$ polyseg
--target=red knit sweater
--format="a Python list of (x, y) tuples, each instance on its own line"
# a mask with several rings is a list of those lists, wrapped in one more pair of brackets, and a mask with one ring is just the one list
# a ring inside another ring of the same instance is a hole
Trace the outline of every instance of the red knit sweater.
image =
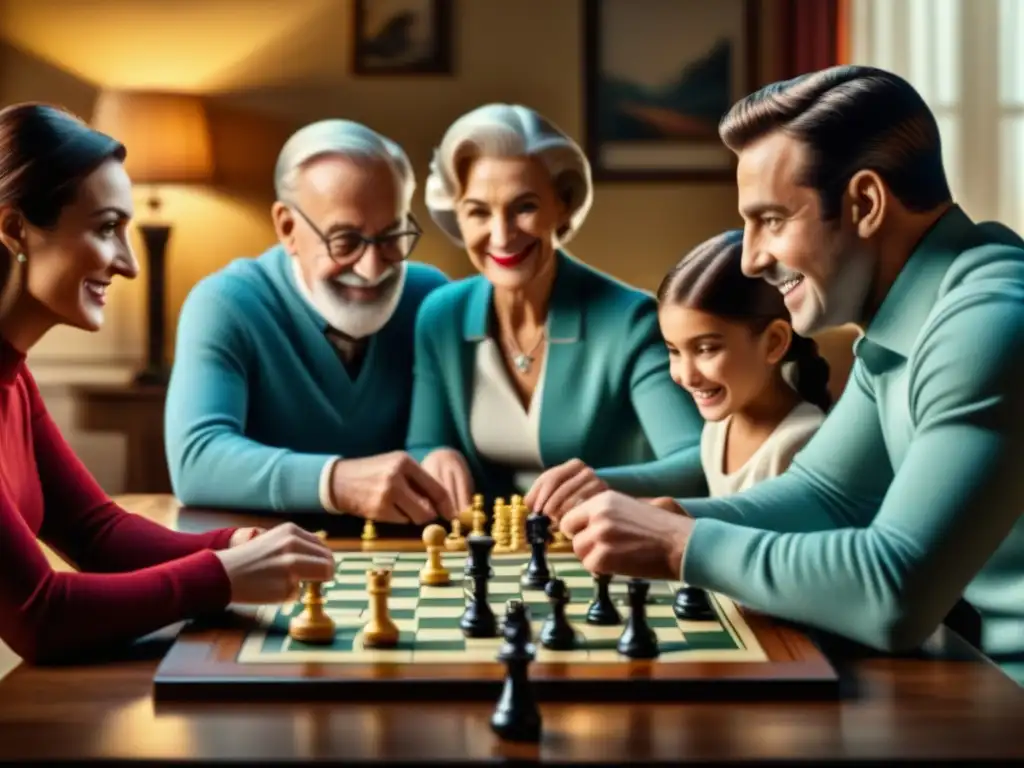
[[(117, 507), (106, 495), (68, 446), (46, 409), (23, 355), (0, 339), (0, 638), (27, 662), (49, 661), (131, 640), (181, 620), (223, 609), (230, 602), (230, 586), (226, 573), (212, 550), (226, 548), (233, 530), (225, 529), (202, 534), (179, 533)], [(36, 537), (65, 557), (77, 572), (55, 572), (50, 566)]]

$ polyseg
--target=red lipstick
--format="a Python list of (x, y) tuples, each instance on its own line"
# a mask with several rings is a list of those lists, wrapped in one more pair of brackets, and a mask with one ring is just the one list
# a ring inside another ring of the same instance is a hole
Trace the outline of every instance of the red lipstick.
[(521, 263), (532, 253), (535, 243), (517, 253), (509, 255), (503, 255), (489, 254), (490, 258), (494, 260), (498, 265), (508, 269), (516, 266)]

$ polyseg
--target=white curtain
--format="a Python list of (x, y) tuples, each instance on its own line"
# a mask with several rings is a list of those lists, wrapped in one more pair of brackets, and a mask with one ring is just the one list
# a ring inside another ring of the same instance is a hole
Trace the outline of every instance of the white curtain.
[(996, 219), (1024, 234), (1024, 49), (1024, 0), (850, 0), (850, 63), (878, 66), (904, 76), (921, 92), (939, 121), (948, 176), (955, 198), (975, 220)]

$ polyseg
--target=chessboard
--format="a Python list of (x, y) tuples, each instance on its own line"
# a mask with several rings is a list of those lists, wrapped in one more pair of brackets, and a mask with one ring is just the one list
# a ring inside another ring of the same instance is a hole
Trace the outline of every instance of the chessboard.
[[(373, 540), (330, 542), (335, 551), (335, 578), (322, 585), (307, 585), (300, 601), (231, 613), (226, 621), (196, 623), (184, 629), (156, 672), (154, 695), (162, 700), (261, 699), (476, 699), (497, 697), (507, 673), (505, 660), (514, 637), (530, 658), (527, 675), (540, 700), (661, 700), (837, 698), (838, 674), (825, 656), (802, 631), (744, 609), (722, 595), (696, 590), (678, 582), (592, 576), (570, 550), (555, 545), (542, 517), (527, 522), (527, 547), (496, 525), (497, 538), (477, 527), (463, 539), (457, 522), (448, 536), (440, 526), (427, 526), (422, 542)], [(505, 620), (513, 614), (525, 618), (518, 630)]]

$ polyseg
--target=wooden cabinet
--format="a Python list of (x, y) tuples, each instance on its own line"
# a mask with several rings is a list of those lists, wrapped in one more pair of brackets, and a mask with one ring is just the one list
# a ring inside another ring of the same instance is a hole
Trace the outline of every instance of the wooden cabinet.
[(71, 391), (76, 402), (75, 428), (86, 431), (113, 432), (126, 436), (126, 453), (124, 493), (172, 493), (164, 445), (164, 409), (167, 387), (156, 385), (114, 384), (74, 385)]

